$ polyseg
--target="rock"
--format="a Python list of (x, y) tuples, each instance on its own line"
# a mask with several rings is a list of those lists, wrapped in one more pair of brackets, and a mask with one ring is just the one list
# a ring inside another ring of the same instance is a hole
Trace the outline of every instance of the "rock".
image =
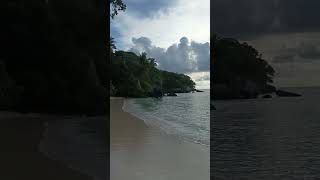
[(262, 98), (271, 98), (273, 97), (269, 94), (265, 94), (267, 95), (263, 95)]
[(203, 92), (205, 91), (197, 90), (195, 91), (198, 92)]
[(163, 96), (163, 92), (159, 89), (154, 89), (152, 95), (152, 97), (159, 98), (161, 98)]
[(275, 92), (278, 96), (283, 97), (297, 97), (302, 96), (300, 94), (289, 92), (280, 90), (276, 90)]
[(168, 93), (167, 96), (177, 96), (177, 94), (170, 92), (172, 93)]

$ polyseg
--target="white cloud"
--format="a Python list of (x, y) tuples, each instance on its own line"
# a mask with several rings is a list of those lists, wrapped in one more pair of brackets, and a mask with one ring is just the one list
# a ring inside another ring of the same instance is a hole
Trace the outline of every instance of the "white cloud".
[(161, 48), (153, 45), (153, 42), (149, 38), (145, 37), (141, 37), (139, 38), (133, 38), (132, 41), (134, 45), (129, 51), (133, 52), (137, 54), (141, 54), (142, 52), (146, 52), (148, 57), (156, 58), (155, 59), (159, 65), (158, 68), (164, 70), (172, 72), (185, 73), (204, 71), (210, 71), (210, 47), (209, 43), (200, 43), (193, 41), (189, 42), (188, 38), (184, 37), (181, 38), (179, 43), (170, 45), (167, 49)]
[(187, 74), (196, 84), (196, 89), (210, 89), (210, 72), (195, 72)]
[(178, 0), (173, 5), (165, 10), (165, 12), (161, 10), (155, 13), (157, 15), (147, 18), (143, 18), (135, 16), (129, 10), (121, 13), (112, 21), (111, 26), (112, 30), (119, 32), (119, 38), (115, 39), (119, 48), (126, 50), (130, 48), (133, 45), (131, 39), (135, 37), (148, 37), (157, 47), (166, 48), (174, 43), (178, 43), (180, 38), (185, 36), (193, 41), (202, 42), (202, 43), (210, 41), (210, 0), (194, 0), (190, 1)]

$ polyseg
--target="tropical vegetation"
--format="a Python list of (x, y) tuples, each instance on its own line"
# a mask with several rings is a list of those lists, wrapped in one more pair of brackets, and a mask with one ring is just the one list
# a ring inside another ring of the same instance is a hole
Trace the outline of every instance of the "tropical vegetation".
[(110, 89), (111, 95), (115, 96), (132, 97), (145, 97), (154, 96), (159, 97), (167, 93), (181, 93), (190, 92), (195, 90), (195, 84), (189, 76), (183, 74), (179, 74), (171, 72), (163, 71), (156, 68), (157, 64), (155, 59), (151, 58), (147, 58), (147, 54), (143, 53), (140, 55), (136, 55), (135, 53), (122, 51), (116, 51), (111, 54), (111, 78)]
[(211, 72), (213, 73), (213, 88), (211, 97), (214, 99), (223, 99), (246, 98), (254, 98), (259, 94), (273, 91), (276, 89), (270, 84), (273, 83), (274, 69), (269, 65), (267, 61), (262, 58), (262, 54), (258, 52), (255, 48), (245, 42), (240, 42), (235, 39), (229, 38), (223, 38), (215, 34), (214, 34), (212, 39), (213, 45), (213, 59)]

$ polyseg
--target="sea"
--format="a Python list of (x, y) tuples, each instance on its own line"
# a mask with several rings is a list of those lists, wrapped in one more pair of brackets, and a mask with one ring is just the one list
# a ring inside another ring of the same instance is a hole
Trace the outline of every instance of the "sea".
[[(109, 161), (107, 154), (109, 151), (109, 144), (105, 141), (108, 131), (106, 123), (107, 121), (106, 117), (57, 116), (46, 123), (46, 130), (43, 135), (43, 139), (39, 146), (40, 151), (48, 157), (48, 158), (62, 162), (71, 168), (81, 173), (92, 177), (96, 180), (105, 180), (109, 178), (106, 171), (109, 167), (107, 162)], [(209, 90), (204, 90), (204, 92), (190, 93), (182, 93), (175, 97), (164, 97), (160, 99), (152, 98), (130, 99), (125, 99), (123, 109), (142, 119), (150, 127), (159, 129), (164, 133), (179, 137), (184, 140), (198, 143), (209, 147), (209, 119), (210, 115), (209, 104), (210, 100), (209, 95)]]
[(160, 129), (163, 132), (175, 136), (184, 140), (200, 144), (208, 147), (210, 143), (210, 90), (202, 90), (205, 92), (185, 93), (178, 93), (177, 96), (165, 96), (161, 98), (142, 98), (126, 99), (123, 106), (123, 110), (143, 120), (147, 126)]
[[(211, 111), (209, 105), (210, 100), (209, 89), (202, 93), (192, 93), (180, 94), (176, 97), (164, 97), (160, 99), (151, 98), (131, 99), (125, 100), (123, 109), (143, 120), (148, 126), (159, 129), (164, 133), (178, 137), (184, 140), (201, 144), (205, 146), (210, 146), (211, 179), (267, 179), (318, 179), (320, 175), (320, 87), (304, 87), (302, 88), (280, 88), (280, 89), (301, 94), (301, 97), (274, 97), (270, 99), (260, 99), (217, 101), (212, 102), (217, 110)], [(40, 150), (49, 157), (64, 162), (74, 169), (91, 176), (98, 180), (105, 180), (107, 176), (106, 172), (108, 159), (105, 155), (108, 151), (105, 139), (101, 134), (106, 134), (105, 117), (61, 117), (61, 119), (48, 122), (44, 138), (40, 146)]]
[(320, 167), (320, 87), (304, 87), (302, 88), (280, 88), (280, 89), (301, 94), (301, 97), (276, 97), (269, 99), (261, 99), (218, 101), (214, 101), (213, 103), (217, 110), (211, 112), (211, 179), (307, 179), (319, 179), (320, 175), (319, 167)]

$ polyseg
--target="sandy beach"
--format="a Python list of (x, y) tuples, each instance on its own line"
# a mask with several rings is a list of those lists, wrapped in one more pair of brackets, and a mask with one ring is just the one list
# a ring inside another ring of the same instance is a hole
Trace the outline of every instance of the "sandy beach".
[(110, 101), (111, 124), (110, 133), (110, 143), (111, 173), (111, 180), (122, 180), (126, 179), (137, 180), (196, 180), (209, 180), (209, 147), (204, 146), (190, 142), (183, 141), (175, 137), (166, 134), (160, 130), (155, 128), (147, 127), (143, 121), (122, 110), (123, 99), (116, 99), (112, 98)]
[(1, 146), (0, 153), (0, 169), (1, 167), (0, 179), (11, 180), (27, 179), (40, 180), (92, 180), (92, 178), (71, 169), (61, 162), (52, 160), (40, 153), (38, 147), (43, 135), (45, 128), (43, 124), (47, 117), (38, 116), (39, 117), (15, 113), (1, 112), (0, 115), (1, 122), (0, 133)]

